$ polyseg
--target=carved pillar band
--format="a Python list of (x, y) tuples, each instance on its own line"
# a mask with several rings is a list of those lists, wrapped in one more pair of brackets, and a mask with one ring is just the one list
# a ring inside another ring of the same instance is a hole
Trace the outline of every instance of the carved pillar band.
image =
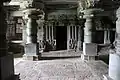
[(86, 18), (85, 26), (84, 31), (84, 42), (87, 43), (92, 43), (92, 29), (93, 25), (92, 20), (91, 18)]

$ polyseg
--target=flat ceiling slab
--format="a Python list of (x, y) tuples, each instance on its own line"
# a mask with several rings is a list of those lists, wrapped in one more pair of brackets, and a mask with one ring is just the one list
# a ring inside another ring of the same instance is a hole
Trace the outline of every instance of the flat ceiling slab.
[(78, 0), (44, 0), (45, 4), (77, 4), (78, 2)]

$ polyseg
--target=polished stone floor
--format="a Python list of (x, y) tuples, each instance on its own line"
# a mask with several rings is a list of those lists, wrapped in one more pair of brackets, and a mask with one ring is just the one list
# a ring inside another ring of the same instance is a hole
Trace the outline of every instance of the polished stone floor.
[(15, 64), (15, 73), (20, 73), (20, 79), (23, 80), (103, 80), (103, 75), (107, 74), (108, 67), (104, 62), (100, 61), (92, 61), (86, 62), (88, 61), (83, 61), (79, 58), (70, 58), (66, 59), (61, 59), (49, 60), (33, 61), (25, 61), (18, 59), (20, 60), (19, 62)]

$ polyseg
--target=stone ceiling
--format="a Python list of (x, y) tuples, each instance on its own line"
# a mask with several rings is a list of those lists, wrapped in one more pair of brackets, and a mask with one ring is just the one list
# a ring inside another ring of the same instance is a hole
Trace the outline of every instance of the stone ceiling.
[(119, 4), (120, 6), (120, 1), (118, 0), (11, 0), (11, 2), (18, 2), (18, 4), (16, 3), (17, 6), (19, 3), (20, 2), (26, 1), (30, 2), (33, 1), (39, 3), (44, 2), (44, 3), (46, 6), (46, 8), (51, 9), (59, 9), (68, 8), (66, 9), (77, 8), (79, 6), (84, 9), (92, 7), (96, 7), (105, 9), (106, 10), (112, 10), (116, 8), (118, 8)]

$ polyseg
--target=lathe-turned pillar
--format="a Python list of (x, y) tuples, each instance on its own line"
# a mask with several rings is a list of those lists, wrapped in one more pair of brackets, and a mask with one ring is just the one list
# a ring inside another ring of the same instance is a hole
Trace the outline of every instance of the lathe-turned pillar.
[(95, 60), (95, 56), (97, 56), (97, 43), (96, 45), (95, 40), (96, 30), (95, 23), (94, 23), (96, 18), (97, 18), (96, 14), (101, 11), (101, 9), (91, 8), (93, 9), (88, 9), (84, 10), (84, 16), (83, 16), (86, 20), (84, 30), (84, 37), (83, 50), (83, 54), (81, 56), (83, 57), (80, 57), (84, 60)]
[(37, 29), (38, 25), (37, 21), (39, 18), (40, 13), (41, 15), (41, 11), (37, 9), (33, 8), (28, 8), (30, 9), (27, 9), (23, 11), (25, 16), (26, 16), (25, 19), (27, 20), (26, 23), (26, 32), (27, 36), (26, 37), (25, 52), (24, 58), (27, 59), (34, 60), (38, 59), (40, 55), (39, 52), (39, 47), (37, 41)]

